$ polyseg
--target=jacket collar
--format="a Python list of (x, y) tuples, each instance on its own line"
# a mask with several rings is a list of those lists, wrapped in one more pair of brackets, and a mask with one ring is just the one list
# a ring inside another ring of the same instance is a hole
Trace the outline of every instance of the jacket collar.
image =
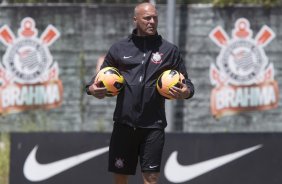
[(137, 33), (137, 29), (135, 29), (131, 32), (133, 33), (128, 37), (131, 39), (138, 41), (143, 41), (141, 40), (145, 41), (143, 40), (150, 41), (154, 41), (161, 38), (161, 37), (157, 32), (155, 35), (143, 36), (138, 36)]

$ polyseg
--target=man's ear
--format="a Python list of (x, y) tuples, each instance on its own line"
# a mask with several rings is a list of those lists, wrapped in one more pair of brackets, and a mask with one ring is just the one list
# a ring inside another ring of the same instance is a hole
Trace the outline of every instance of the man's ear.
[(135, 15), (133, 18), (133, 22), (136, 27), (137, 24), (137, 19)]

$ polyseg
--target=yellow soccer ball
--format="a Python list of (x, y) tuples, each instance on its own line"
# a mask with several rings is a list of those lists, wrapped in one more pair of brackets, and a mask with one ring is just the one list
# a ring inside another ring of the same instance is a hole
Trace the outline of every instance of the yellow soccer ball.
[(125, 82), (124, 78), (120, 73), (117, 68), (113, 67), (106, 67), (102, 69), (101, 69), (96, 76), (95, 81), (95, 82), (100, 81), (102, 81), (101, 82), (99, 87), (105, 87), (107, 90), (107, 94), (105, 95), (109, 97), (118, 95), (121, 90), (123, 87)]
[(170, 88), (171, 88), (174, 86), (179, 87), (178, 81), (179, 82), (185, 83), (185, 79), (183, 75), (179, 72), (175, 70), (166, 70), (160, 75), (157, 81), (157, 89), (159, 93), (167, 99), (174, 99), (169, 92)]

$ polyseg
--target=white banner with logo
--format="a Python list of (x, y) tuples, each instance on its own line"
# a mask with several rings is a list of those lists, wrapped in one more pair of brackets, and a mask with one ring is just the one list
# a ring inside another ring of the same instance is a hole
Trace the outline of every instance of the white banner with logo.
[(59, 70), (58, 63), (54, 61), (48, 47), (54, 43), (59, 38), (60, 34), (58, 30), (53, 25), (49, 25), (42, 34), (38, 38), (38, 31), (34, 19), (27, 17), (22, 20), (21, 25), (17, 32), (17, 37), (7, 25), (5, 25), (0, 28), (0, 40), (7, 48), (0, 65), (0, 114), (5, 114), (9, 113), (41, 108), (46, 109), (54, 108), (60, 106), (62, 102), (63, 92), (63, 86), (61, 81), (59, 78)]
[(253, 32), (250, 27), (250, 22), (244, 18), (240, 18), (235, 23), (235, 27), (232, 31), (232, 37), (230, 38), (220, 25), (212, 30), (209, 36), (214, 43), (221, 48), (221, 50), (215, 62), (210, 65), (210, 77), (211, 83), (214, 87), (211, 93), (211, 111), (214, 117), (219, 118), (226, 115), (236, 114), (241, 112), (266, 110), (278, 107), (279, 95), (279, 89), (277, 81), (274, 78), (274, 67), (266, 55), (264, 49), (275, 37), (275, 33), (268, 26), (264, 25), (253, 39)]

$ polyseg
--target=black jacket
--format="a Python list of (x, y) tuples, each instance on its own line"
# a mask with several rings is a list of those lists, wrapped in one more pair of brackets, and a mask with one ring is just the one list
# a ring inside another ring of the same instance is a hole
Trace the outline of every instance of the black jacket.
[[(116, 67), (124, 77), (126, 83), (123, 89), (117, 97), (117, 101), (113, 119), (117, 123), (122, 123), (133, 127), (152, 128), (165, 128), (167, 124), (165, 113), (165, 98), (159, 94), (156, 88), (156, 82), (161, 73), (169, 69), (174, 69), (182, 73), (186, 79), (186, 84), (190, 88), (191, 94), (189, 98), (193, 96), (194, 92), (194, 87), (188, 77), (184, 63), (177, 47), (163, 39), (160, 35), (141, 37), (136, 35), (136, 30), (134, 30), (132, 34), (127, 38), (115, 43), (110, 49), (105, 58), (105, 60), (101, 68), (109, 66)], [(90, 94), (88, 90), (89, 86), (93, 83), (94, 76), (92, 80), (86, 87), (87, 94)]]

